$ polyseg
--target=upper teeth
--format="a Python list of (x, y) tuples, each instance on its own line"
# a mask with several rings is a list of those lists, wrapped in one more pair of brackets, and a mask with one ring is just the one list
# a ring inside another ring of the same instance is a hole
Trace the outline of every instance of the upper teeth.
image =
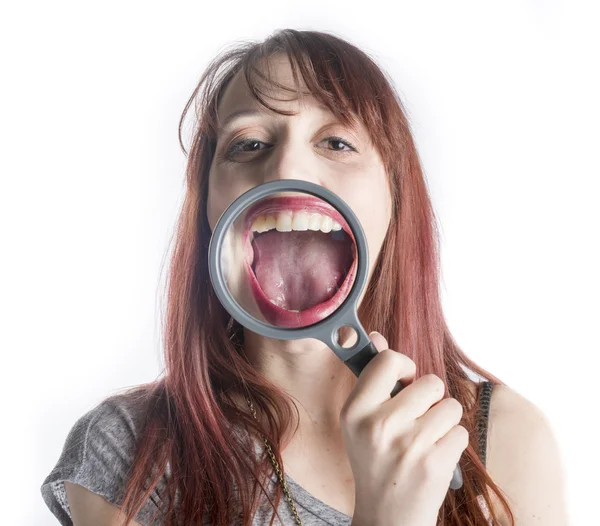
[(272, 229), (282, 232), (311, 230), (316, 231), (321, 231), (327, 233), (331, 231), (338, 231), (342, 229), (341, 224), (333, 220), (331, 217), (317, 213), (301, 211), (296, 212), (288, 211), (282, 211), (276, 214), (260, 215), (255, 218), (251, 227), (251, 231), (261, 232), (265, 232)]

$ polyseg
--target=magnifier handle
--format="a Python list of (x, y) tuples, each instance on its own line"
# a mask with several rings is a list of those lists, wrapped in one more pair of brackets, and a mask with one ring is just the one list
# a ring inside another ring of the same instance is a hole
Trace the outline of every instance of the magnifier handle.
[[(371, 341), (363, 349), (344, 362), (351, 370), (358, 377), (365, 367), (379, 352)], [(458, 464), (457, 464), (453, 473), (452, 479), (450, 483), (450, 489), (459, 489), (463, 484), (463, 479), (461, 470)], [(405, 387), (399, 379), (390, 395), (393, 397)]]

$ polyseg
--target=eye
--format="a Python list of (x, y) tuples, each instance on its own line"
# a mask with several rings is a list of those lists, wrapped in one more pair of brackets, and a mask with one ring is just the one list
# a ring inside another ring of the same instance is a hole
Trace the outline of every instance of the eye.
[[(239, 141), (235, 142), (228, 147), (226, 153), (226, 158), (230, 159), (239, 154), (255, 152), (261, 151), (265, 149), (260, 147), (260, 145), (270, 146), (266, 143), (254, 138), (247, 138)], [(327, 142), (332, 145), (335, 145), (334, 148), (327, 148), (331, 151), (336, 153), (345, 154), (357, 151), (352, 143), (338, 136), (331, 136), (324, 139), (320, 142)], [(342, 149), (345, 145), (346, 149)]]
[[(256, 139), (251, 138), (247, 138), (236, 142), (229, 146), (226, 153), (227, 157), (231, 157), (239, 152), (243, 152), (260, 151), (255, 146), (258, 144), (265, 144), (265, 143)], [(246, 149), (247, 145), (251, 147), (251, 149)]]
[(345, 150), (335, 148), (331, 151), (342, 153), (347, 153), (352, 151), (356, 152), (356, 148), (348, 141), (340, 137), (336, 136), (327, 137), (324, 141), (328, 141), (331, 144), (336, 143), (344, 145), (349, 148)]

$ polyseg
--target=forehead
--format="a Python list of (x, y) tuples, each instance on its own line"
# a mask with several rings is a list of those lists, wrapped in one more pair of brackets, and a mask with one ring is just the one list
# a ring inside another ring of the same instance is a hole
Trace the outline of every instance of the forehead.
[[(290, 63), (286, 55), (278, 54), (256, 67), (268, 80), (264, 80), (260, 75), (253, 75), (252, 80), (261, 97), (271, 106), (284, 111), (298, 113), (308, 110), (317, 110), (321, 112), (331, 114), (328, 108), (320, 103), (308, 90), (302, 77), (298, 71), (298, 88), (301, 94), (301, 98), (296, 100), (296, 84), (294, 80)], [(217, 109), (217, 118), (220, 128), (224, 123), (224, 119), (244, 110), (254, 110), (275, 116), (281, 116), (262, 105), (252, 94), (242, 71), (234, 76), (225, 89)]]
[[(288, 91), (274, 85), (275, 83), (282, 84), (287, 88), (291, 90), (295, 90), (295, 85), (290, 64), (286, 56), (277, 55), (256, 65), (259, 74), (252, 75), (253, 82), (260, 92), (271, 104), (271, 98), (293, 98), (293, 91)], [(224, 110), (231, 109), (231, 106), (237, 102), (245, 103), (256, 102), (248, 87), (243, 71), (239, 71), (229, 83), (223, 95), (219, 108)], [(300, 88), (304, 91), (306, 87), (301, 76), (298, 79)], [(262, 78), (262, 74), (273, 82), (273, 84)]]

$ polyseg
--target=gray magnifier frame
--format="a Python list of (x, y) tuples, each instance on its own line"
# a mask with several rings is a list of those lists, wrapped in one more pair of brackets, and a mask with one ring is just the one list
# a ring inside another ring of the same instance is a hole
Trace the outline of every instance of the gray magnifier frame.
[[(362, 227), (353, 211), (339, 196), (319, 185), (301, 180), (286, 179), (268, 182), (254, 187), (240, 196), (226, 209), (217, 222), (209, 244), (209, 274), (215, 293), (223, 306), (233, 318), (251, 331), (273, 339), (288, 340), (307, 338), (318, 339), (327, 345), (352, 371), (358, 377), (367, 364), (378, 352), (358, 318), (357, 311), (357, 303), (366, 283), (368, 270), (368, 248), (366, 238)], [(242, 308), (229, 291), (221, 266), (222, 250), (227, 232), (235, 220), (252, 204), (271, 194), (295, 191), (304, 192), (322, 199), (337, 209), (347, 222), (354, 236), (358, 259), (356, 275), (349, 294), (335, 312), (317, 323), (301, 328), (279, 328), (263, 322), (250, 315)], [(338, 330), (345, 326), (352, 327), (357, 335), (357, 342), (349, 349), (338, 344)], [(461, 470), (457, 464), (450, 486), (451, 489), (459, 489), (463, 483)], [(405, 386), (398, 380), (391, 394), (392, 398)]]

